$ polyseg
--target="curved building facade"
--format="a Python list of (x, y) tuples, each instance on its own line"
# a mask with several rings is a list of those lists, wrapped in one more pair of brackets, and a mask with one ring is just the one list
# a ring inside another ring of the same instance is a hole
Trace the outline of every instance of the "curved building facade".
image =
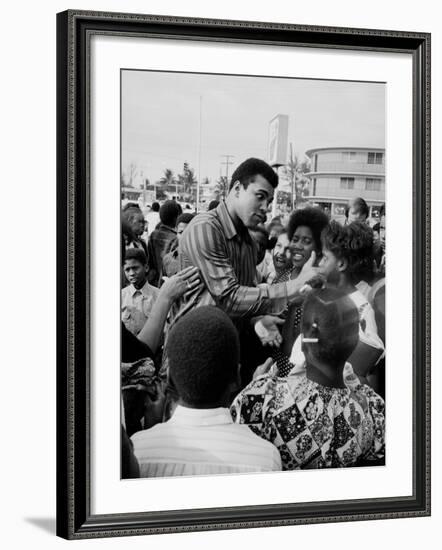
[(345, 216), (345, 208), (349, 200), (356, 197), (362, 197), (370, 207), (370, 218), (377, 218), (380, 207), (385, 201), (385, 149), (379, 148), (351, 147), (324, 147), (307, 150), (306, 154), (310, 159), (311, 163), (310, 172), (306, 174), (310, 181), (310, 189), (309, 200), (328, 211), (333, 219), (343, 220)]

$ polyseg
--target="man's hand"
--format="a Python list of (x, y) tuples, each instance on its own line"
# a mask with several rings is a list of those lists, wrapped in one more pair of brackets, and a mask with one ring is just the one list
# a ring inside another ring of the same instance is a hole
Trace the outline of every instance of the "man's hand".
[(253, 376), (253, 380), (260, 376), (266, 374), (273, 372), (272, 371), (272, 366), (274, 362), (272, 358), (268, 358), (262, 365), (258, 366), (254, 372)]
[(325, 282), (325, 276), (320, 272), (320, 268), (314, 266), (316, 259), (316, 252), (313, 250), (310, 257), (303, 267), (297, 278), (287, 282), (287, 290), (289, 301), (292, 302), (301, 295), (303, 295), (309, 292), (314, 288), (320, 288)]
[(279, 347), (282, 342), (282, 337), (279, 331), (278, 326), (282, 325), (285, 321), (281, 318), (276, 316), (270, 315), (264, 315), (255, 325), (255, 331), (261, 341), (262, 345), (268, 345), (279, 348)]

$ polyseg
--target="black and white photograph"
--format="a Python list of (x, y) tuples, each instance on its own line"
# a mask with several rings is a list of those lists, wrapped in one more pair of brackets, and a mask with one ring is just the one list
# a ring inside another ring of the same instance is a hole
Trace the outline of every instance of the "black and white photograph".
[(422, 30), (355, 27), (294, 24), (291, 17), (271, 22), (148, 14), (66, 10), (57, 15), (57, 535), (69, 539), (147, 535), (292, 526), (300, 531), (321, 523), (347, 523), (346, 539), (360, 538), (351, 522), (422, 517), (431, 514), (430, 467), (430, 35)]
[(386, 170), (386, 82), (122, 69), (120, 73), (121, 313), (121, 478), (225, 475), (330, 468), (383, 467), (388, 456), (388, 420), (385, 398), (386, 333), (385, 326), (386, 221), (388, 212)]
[(440, 1), (394, 3), (377, 0), (359, 6), (352, 0), (303, 2), (239, 0), (116, 0), (4, 4), (2, 109), (4, 194), (2, 214), (4, 240), (2, 365), (6, 379), (2, 396), (2, 548), (64, 550), (69, 542), (110, 550), (247, 550), (305, 549), (432, 550), (442, 538), (442, 407), (442, 284), (442, 155), (442, 34)]

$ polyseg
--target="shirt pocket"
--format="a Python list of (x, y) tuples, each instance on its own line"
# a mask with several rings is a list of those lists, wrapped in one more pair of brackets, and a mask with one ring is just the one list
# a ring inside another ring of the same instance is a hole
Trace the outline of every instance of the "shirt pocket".
[(150, 296), (146, 296), (148, 297), (143, 297), (142, 304), (142, 310), (143, 314), (147, 317), (150, 315), (153, 305), (153, 298)]

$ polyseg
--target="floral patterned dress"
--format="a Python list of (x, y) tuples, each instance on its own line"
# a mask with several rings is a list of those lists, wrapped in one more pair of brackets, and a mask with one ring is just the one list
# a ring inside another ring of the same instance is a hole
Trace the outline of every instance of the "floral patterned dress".
[(284, 470), (320, 468), (329, 467), (347, 467), (356, 465), (360, 459), (372, 461), (384, 458), (385, 440), (384, 400), (369, 387), (359, 383), (358, 377), (353, 377), (353, 383), (344, 389), (323, 386), (310, 380), (303, 373), (282, 378), (270, 375), (263, 375), (252, 381), (235, 399), (231, 407), (231, 413), (235, 422), (247, 424), (252, 431), (273, 443), (279, 450)]

